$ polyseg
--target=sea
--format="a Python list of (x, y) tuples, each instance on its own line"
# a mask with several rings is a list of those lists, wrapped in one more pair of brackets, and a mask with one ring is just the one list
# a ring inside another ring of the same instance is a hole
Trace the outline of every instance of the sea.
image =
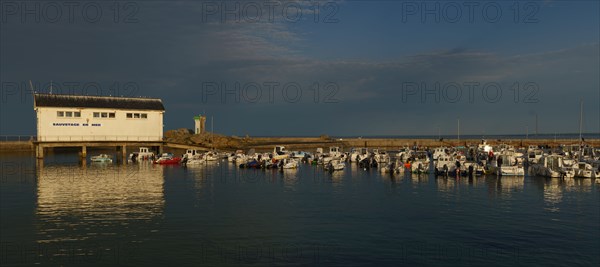
[(233, 163), (220, 161), (194, 166), (160, 166), (148, 162), (101, 164), (79, 162), (77, 153), (62, 152), (48, 153), (44, 161), (36, 160), (32, 153), (0, 153), (1, 174), (0, 189), (0, 266), (336, 266), (600, 266), (600, 185), (590, 179), (564, 179), (524, 176), (436, 177), (432, 174), (384, 174), (374, 169), (366, 170), (349, 163), (343, 171), (327, 172), (320, 166), (302, 164), (295, 170), (271, 170), (241, 169)]

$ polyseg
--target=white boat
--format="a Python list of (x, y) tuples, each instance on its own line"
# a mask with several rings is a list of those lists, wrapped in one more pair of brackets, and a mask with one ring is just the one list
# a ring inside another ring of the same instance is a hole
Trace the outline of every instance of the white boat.
[(329, 171), (334, 171), (343, 170), (345, 167), (345, 163), (342, 161), (338, 159), (335, 159), (330, 161), (325, 165), (325, 169)]
[(534, 164), (538, 163), (544, 154), (543, 150), (536, 148), (537, 149), (529, 150), (528, 150), (527, 154), (527, 158), (528, 162)]
[(154, 153), (150, 151), (150, 149), (146, 147), (139, 147), (139, 151), (138, 152), (134, 152), (129, 155), (129, 160), (133, 161), (144, 160), (150, 160), (154, 157)]
[[(523, 163), (523, 158), (519, 155), (523, 155), (521, 153), (517, 153), (505, 150), (496, 155), (496, 160), (490, 161), (490, 165), (495, 168), (496, 172), (498, 172), (502, 175), (511, 176), (525, 176), (525, 169)], [(502, 159), (502, 164), (498, 171), (498, 159)]]
[(111, 163), (113, 162), (112, 157), (106, 154), (99, 154), (101, 155), (93, 156), (91, 158), (91, 162), (102, 163)]
[(403, 163), (407, 161), (406, 160), (410, 158), (413, 153), (413, 152), (411, 149), (407, 148), (401, 148), (397, 154), (396, 153), (396, 158), (403, 162)]
[(289, 154), (285, 147), (283, 146), (275, 146), (274, 150), (273, 151), (273, 157), (275, 160), (279, 160), (289, 158)]
[(386, 151), (380, 151), (377, 149), (373, 149), (374, 159), (380, 164), (385, 164), (389, 162), (390, 162), (390, 158)]
[(292, 158), (301, 159), (305, 157), (310, 157), (310, 153), (303, 151), (293, 151), (290, 153), (290, 157)]
[(433, 154), (432, 156), (433, 160), (437, 160), (440, 156), (446, 156), (450, 153), (448, 153), (448, 148), (444, 147), (439, 147), (434, 149)]
[(591, 164), (584, 162), (577, 162), (579, 163), (573, 165), (573, 169), (575, 173), (575, 177), (584, 178), (600, 178), (600, 170), (597, 169), (599, 168), (594, 168)]
[(342, 150), (338, 147), (330, 147), (328, 155), (336, 159), (340, 159), (340, 160), (344, 161), (347, 159), (347, 155), (341, 151)]
[(572, 168), (568, 168), (564, 165), (562, 156), (556, 155), (545, 155), (539, 159), (538, 163), (534, 164), (530, 167), (530, 171), (531, 175), (536, 176), (540, 176), (556, 178), (564, 177), (567, 178), (571, 178), (575, 176), (575, 172)]
[(202, 159), (204, 159), (206, 161), (215, 161), (219, 159), (219, 157), (218, 153), (210, 151), (208, 152), (207, 152), (202, 155)]
[(486, 140), (482, 140), (482, 143), (478, 145), (478, 150), (479, 152), (490, 153), (488, 152), (493, 151), (493, 147), (489, 145), (488, 145)]
[(411, 163), (411, 172), (416, 173), (429, 173), (430, 169), (430, 164), (429, 160), (417, 159), (415, 161)]
[(191, 149), (187, 149), (185, 154), (184, 157), (190, 158), (190, 159), (203, 154), (203, 151), (199, 150)]
[(238, 150), (234, 153), (232, 153), (228, 155), (227, 160), (228, 162), (237, 163), (237, 161), (241, 161), (241, 159), (246, 159), (247, 157), (247, 156), (242, 150)]
[(298, 161), (295, 159), (292, 158), (288, 159), (284, 159), (284, 162), (283, 169), (294, 169), (298, 168)]
[(322, 164), (327, 165), (330, 161), (334, 160), (338, 160), (345, 161), (347, 157), (347, 155), (346, 154), (341, 152), (339, 147), (329, 147), (329, 152), (325, 154), (321, 154), (321, 156), (319, 159), (319, 163)]
[(369, 157), (370, 154), (369, 153), (367, 148), (361, 148), (357, 149), (353, 148), (350, 154), (349, 158), (350, 162), (359, 162)]
[[(412, 151), (409, 153), (410, 157), (411, 167), (410, 171), (414, 173), (428, 173), (430, 170), (430, 160), (426, 151)], [(443, 153), (442, 156), (444, 155)]]
[[(456, 164), (457, 160), (460, 164), (462, 169), (464, 170), (466, 166), (465, 165), (466, 159), (464, 156), (460, 155), (442, 155), (438, 157), (438, 159), (434, 164), (434, 172), (437, 174), (451, 174), (456, 173), (456, 168), (457, 168)], [(412, 163), (411, 166), (412, 168)]]

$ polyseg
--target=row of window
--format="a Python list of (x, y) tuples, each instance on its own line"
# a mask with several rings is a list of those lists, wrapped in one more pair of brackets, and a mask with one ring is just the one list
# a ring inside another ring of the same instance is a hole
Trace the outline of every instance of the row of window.
[(116, 114), (113, 112), (94, 112), (93, 115), (94, 118), (115, 118)]
[(126, 116), (128, 118), (138, 118), (147, 119), (147, 114), (145, 113), (127, 113)]
[(77, 111), (73, 112), (74, 111), (57, 111), (57, 116), (60, 117), (81, 117), (81, 112)]
[[(57, 117), (73, 117), (77, 118), (81, 117), (81, 112), (77, 111), (57, 111)], [(96, 118), (114, 118), (116, 117), (116, 113), (114, 112), (93, 112), (93, 117)], [(127, 113), (125, 118), (136, 118), (147, 119), (147, 113)]]

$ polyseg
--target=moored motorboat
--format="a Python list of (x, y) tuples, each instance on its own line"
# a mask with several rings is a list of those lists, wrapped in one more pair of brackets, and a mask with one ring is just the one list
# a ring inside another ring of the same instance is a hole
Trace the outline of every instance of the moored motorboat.
[(575, 172), (572, 168), (568, 168), (564, 165), (562, 157), (557, 155), (546, 155), (539, 159), (538, 163), (532, 165), (529, 170), (530, 174), (534, 176), (540, 176), (556, 178), (571, 178), (575, 176)]
[(292, 158), (288, 159), (284, 159), (283, 162), (283, 169), (296, 169), (298, 166), (298, 161), (295, 159)]
[(91, 162), (100, 163), (111, 163), (113, 162), (112, 157), (106, 154), (101, 154), (99, 155), (90, 157), (91, 161)]
[(150, 151), (150, 149), (146, 147), (139, 147), (139, 151), (138, 152), (134, 152), (129, 155), (129, 160), (131, 160), (133, 162), (141, 160), (152, 160), (154, 157), (154, 153)]
[(181, 158), (180, 157), (176, 157), (171, 153), (163, 153), (160, 158), (159, 158), (152, 163), (157, 164), (178, 164), (181, 162)]
[(290, 156), (288, 152), (284, 146), (275, 146), (274, 150), (273, 151), (273, 159), (279, 160), (287, 158)]
[(572, 168), (573, 168), (575, 177), (582, 178), (596, 178), (596, 179), (600, 178), (600, 171), (598, 168), (594, 168), (591, 164), (584, 162), (577, 162), (579, 163), (573, 165)]
[(345, 167), (345, 163), (342, 161), (338, 159), (334, 159), (330, 161), (329, 162), (329, 163), (324, 166), (325, 170), (332, 171), (336, 171), (343, 170)]

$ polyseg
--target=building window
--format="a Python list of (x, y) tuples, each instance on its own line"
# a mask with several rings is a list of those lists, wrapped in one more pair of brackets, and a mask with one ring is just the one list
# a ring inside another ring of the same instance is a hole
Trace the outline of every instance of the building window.
[(146, 113), (142, 113), (141, 116), (141, 118), (146, 119), (147, 119), (147, 114)]
[(57, 111), (57, 116), (60, 117), (64, 117), (64, 112), (62, 111)]
[(102, 119), (103, 118), (107, 118), (108, 117), (108, 113), (104, 112), (102, 113), (101, 114)]
[(81, 117), (81, 112), (74, 112), (74, 117)]
[(94, 118), (99, 118), (100, 117), (100, 113), (98, 112), (94, 112), (93, 115)]
[(109, 116), (109, 118), (115, 118), (115, 113), (113, 112), (108, 114)]
[(127, 113), (126, 116), (128, 118), (132, 118), (133, 117), (132, 113)]
[(69, 111), (67, 111), (66, 113), (65, 111), (65, 116), (68, 117), (73, 117), (73, 112)]
[(138, 113), (134, 113), (134, 118), (140, 118), (140, 114)]

